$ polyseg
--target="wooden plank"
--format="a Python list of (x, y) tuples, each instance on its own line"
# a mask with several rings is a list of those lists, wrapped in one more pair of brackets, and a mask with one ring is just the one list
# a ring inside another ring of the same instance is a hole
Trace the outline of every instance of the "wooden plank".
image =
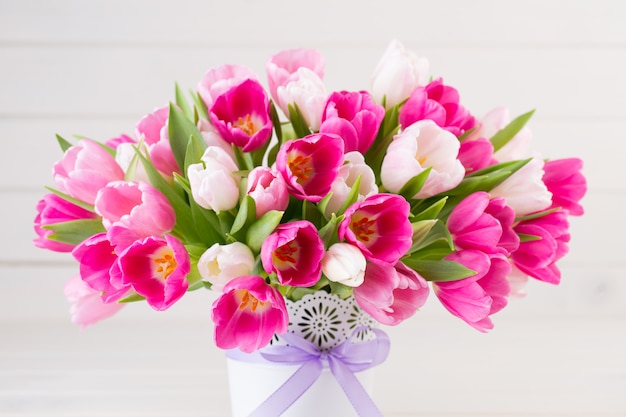
[[(250, 66), (265, 81), (264, 66), (269, 56), (281, 49), (276, 44), (256, 47), (243, 46), (235, 47), (215, 46), (210, 48), (195, 46), (181, 48), (167, 45), (154, 47), (137, 46), (123, 47), (102, 46), (0, 47), (0, 62), (7, 63), (0, 81), (0, 117), (66, 115), (79, 116), (140, 116), (173, 99), (173, 85), (176, 80), (185, 88), (193, 88), (209, 68), (227, 63), (236, 63)], [(543, 117), (565, 119), (606, 120), (622, 120), (621, 108), (626, 107), (626, 80), (621, 75), (621, 65), (626, 59), (626, 50), (594, 48), (560, 49), (493, 47), (478, 47), (471, 45), (463, 47), (424, 47), (416, 50), (431, 60), (433, 76), (444, 76), (444, 81), (458, 88), (464, 104), (478, 115), (498, 105), (507, 105), (517, 114), (537, 107)], [(382, 52), (379, 48), (331, 45), (320, 49), (328, 61), (325, 80), (329, 90), (343, 89), (350, 90), (368, 89), (370, 76)], [(593, 81), (593, 88), (581, 88), (581, 80)]]
[(374, 0), (334, 2), (330, 0), (320, 0), (314, 5), (297, 5), (284, 0), (226, 3), (215, 0), (200, 2), (189, 0), (178, 1), (175, 8), (169, 3), (144, 0), (99, 0), (86, 3), (79, 0), (50, 0), (33, 7), (31, 3), (20, 0), (4, 0), (0, 5), (0, 42), (140, 43), (260, 45), (270, 42), (288, 45), (351, 44), (383, 46), (385, 40), (394, 37), (421, 44), (465, 45), (478, 43), (491, 44), (543, 44), (547, 42), (566, 45), (592, 44), (617, 45), (626, 42), (626, 33), (621, 29), (624, 10), (623, 3), (609, 0), (598, 1), (580, 0), (576, 2), (529, 0), (521, 4), (484, 0), (469, 3), (460, 0), (432, 2), (403, 0), (382, 4)]

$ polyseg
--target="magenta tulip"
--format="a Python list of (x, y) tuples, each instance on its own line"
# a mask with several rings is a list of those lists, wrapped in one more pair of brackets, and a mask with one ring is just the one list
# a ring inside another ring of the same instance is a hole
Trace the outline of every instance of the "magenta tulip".
[(137, 293), (145, 297), (148, 304), (156, 310), (164, 310), (168, 308), (184, 295), (188, 287), (186, 277), (190, 270), (190, 261), (188, 253), (182, 243), (172, 235), (166, 235), (165, 238), (157, 237), (150, 237), (137, 241), (127, 248), (119, 257), (118, 263), (122, 281), (126, 284), (130, 284)]
[(583, 160), (576, 158), (569, 158), (549, 161), (545, 163), (544, 170), (543, 181), (552, 195), (552, 207), (561, 207), (567, 211), (569, 215), (578, 216), (584, 214), (584, 209), (579, 203), (586, 193), (587, 189), (587, 184), (586, 179), (581, 172), (583, 165)]
[(417, 310), (425, 304), (430, 291), (427, 281), (414, 271), (399, 262), (395, 266), (384, 264), (368, 263), (363, 284), (354, 289), (354, 297), (360, 307), (380, 323), (387, 325), (396, 325), (414, 315)]
[(412, 243), (412, 236), (413, 232), (409, 217), (410, 205), (403, 197), (393, 194), (376, 194), (367, 198), (348, 207), (344, 213), (345, 217), (340, 223), (338, 229), (339, 240), (345, 240), (358, 247), (369, 261), (396, 264), (401, 257), (405, 255)]
[(555, 284), (560, 282), (561, 275), (556, 263), (560, 259), (569, 251), (568, 244), (570, 238), (567, 211), (560, 210), (545, 216), (520, 222), (515, 228), (516, 233), (536, 236), (540, 239), (520, 243), (518, 250), (511, 255), (512, 260), (517, 268), (532, 277), (544, 282)]
[(307, 220), (300, 220), (279, 225), (271, 235), (263, 242), (261, 250), (261, 258), (263, 267), (267, 273), (276, 273), (279, 282), (283, 285), (306, 287), (314, 285), (321, 278), (321, 262), (324, 255), (324, 245), (315, 226)]
[(332, 134), (313, 134), (303, 138), (285, 142), (279, 150), (276, 161), (276, 167), (285, 180), (292, 195), (299, 199), (314, 202), (318, 202), (327, 195), (338, 174), (340, 168), (344, 161), (344, 142), (339, 136)]
[(260, 148), (268, 141), (272, 134), (272, 124), (269, 114), (269, 100), (262, 86), (255, 80), (247, 79), (218, 97), (210, 110), (210, 119), (221, 136), (228, 142), (242, 148), (243, 152), (250, 152)]
[(458, 157), (459, 160), (465, 168), (466, 172), (469, 173), (482, 169), (497, 163), (493, 156), (494, 150), (492, 143), (488, 139), (482, 138), (474, 140), (466, 140), (461, 142)]
[(44, 226), (47, 226), (70, 221), (86, 219), (96, 219), (99, 217), (94, 213), (84, 209), (52, 193), (45, 195), (36, 205), (37, 214), (34, 220), (34, 229), (38, 236), (33, 242), (36, 247), (58, 252), (70, 252), (76, 245), (60, 242), (47, 238), (55, 232), (45, 229)]
[(427, 119), (432, 120), (441, 127), (449, 131), (458, 137), (466, 131), (474, 128), (476, 124), (476, 120), (459, 102), (460, 98), (457, 90), (450, 86), (444, 85), (442, 79), (438, 78), (425, 86), (416, 88), (411, 95), (400, 111), (399, 120), (401, 126), (406, 127), (418, 121)]
[(385, 115), (385, 108), (375, 103), (369, 93), (365, 91), (357, 92), (342, 91), (333, 93), (328, 99), (322, 117), (322, 123), (320, 127), (320, 133), (333, 133), (339, 135), (345, 142), (344, 152), (357, 151), (365, 154), (375, 140), (381, 123)]
[(289, 321), (288, 313), (283, 298), (277, 289), (267, 284), (264, 279), (258, 276), (241, 276), (230, 281), (225, 285), (223, 294), (212, 304), (212, 319), (215, 324), (215, 341), (217, 346), (222, 349), (239, 348), (242, 352), (251, 353), (267, 345), (275, 334), (281, 334), (286, 332)]

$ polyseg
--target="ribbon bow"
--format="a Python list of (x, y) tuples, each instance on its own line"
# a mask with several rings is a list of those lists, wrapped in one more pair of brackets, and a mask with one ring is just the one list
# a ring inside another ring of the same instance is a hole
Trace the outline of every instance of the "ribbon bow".
[(281, 338), (289, 344), (285, 346), (268, 346), (259, 352), (261, 357), (241, 354), (237, 349), (226, 352), (230, 358), (238, 360), (268, 361), (288, 365), (301, 365), (295, 373), (249, 415), (249, 417), (257, 417), (280, 416), (311, 387), (321, 374), (324, 367), (324, 361), (328, 362), (331, 372), (343, 390), (359, 417), (384, 417), (354, 374), (382, 363), (388, 355), (390, 344), (388, 336), (383, 331), (376, 329), (370, 329), (375, 334), (375, 339), (352, 344), (353, 337), (362, 329), (358, 328), (349, 339), (328, 351), (321, 351), (316, 345), (297, 335), (290, 333), (282, 334)]

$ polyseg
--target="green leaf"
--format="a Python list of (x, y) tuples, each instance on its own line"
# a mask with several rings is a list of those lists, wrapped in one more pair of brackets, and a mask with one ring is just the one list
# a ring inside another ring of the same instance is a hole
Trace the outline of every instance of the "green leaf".
[(411, 247), (409, 253), (417, 252), (434, 244), (440, 243), (445, 245), (449, 252), (454, 249), (452, 238), (449, 231), (442, 220), (437, 219), (434, 224), (430, 226), (427, 234), (419, 241), (415, 241)]
[(344, 202), (338, 211), (337, 215), (342, 215), (348, 207), (357, 202), (359, 194), (361, 180), (362, 178), (360, 174), (359, 175), (353, 184)]
[(520, 243), (534, 241), (540, 240), (543, 239), (539, 236), (519, 233), (517, 234), (520, 239)]
[(45, 189), (65, 200), (71, 203), (91, 212), (95, 213), (94, 206), (74, 198), (69, 195), (47, 186), (46, 185)]
[(289, 115), (290, 120), (297, 137), (301, 138), (311, 134), (309, 127), (297, 104), (293, 103), (288, 105)]
[(420, 220), (422, 221), (413, 222), (412, 224), (413, 232), (412, 237), (413, 245), (417, 247), (426, 237), (438, 221), (436, 220)]
[(418, 272), (422, 277), (429, 281), (442, 282), (459, 280), (465, 278), (475, 275), (476, 272), (454, 261), (440, 260), (431, 260), (413, 259), (410, 258), (401, 260), (404, 264)]
[(506, 126), (489, 139), (494, 147), (494, 152), (499, 150), (511, 140), (526, 124), (534, 114), (535, 110), (532, 110), (519, 116), (512, 121)]
[(194, 111), (189, 105), (185, 98), (184, 94), (181, 90), (178, 83), (175, 83), (175, 101), (177, 106), (181, 109), (184, 114), (188, 119), (193, 120), (194, 115)]
[(527, 215), (518, 217), (514, 220), (517, 222), (531, 220), (539, 218), (558, 211), (561, 210), (561, 207), (556, 207), (554, 208), (548, 209), (540, 212), (534, 213)]
[(200, 163), (206, 149), (206, 143), (202, 140), (198, 139), (196, 136), (192, 135), (189, 139), (187, 149), (185, 155), (185, 161), (184, 174), (186, 178), (189, 166), (193, 164)]
[(256, 206), (255, 201), (250, 195), (245, 195), (240, 205), (239, 209), (231, 227), (230, 232), (233, 235), (237, 234), (240, 231), (247, 225), (252, 224), (256, 219)]
[(419, 193), (426, 181), (433, 167), (429, 167), (423, 171), (419, 174), (413, 177), (399, 190), (398, 194), (402, 195), (405, 199), (410, 200), (415, 198), (415, 195)]
[(270, 100), (269, 111), (269, 115), (272, 122), (275, 133), (279, 144), (282, 144), (283, 137), (282, 132), (282, 125), (277, 111), (273, 100)]
[(326, 247), (330, 246), (338, 240), (337, 232), (336, 232), (338, 224), (344, 216), (337, 217), (333, 212), (330, 219), (324, 226), (320, 228), (318, 233), (320, 237), (324, 243)]
[(448, 198), (447, 196), (439, 199), (426, 208), (418, 212), (417, 211), (417, 205), (416, 209), (412, 209), (411, 211), (413, 215), (412, 220), (417, 221), (429, 219), (434, 219), (438, 216), (442, 209), (445, 205)]
[(193, 91), (192, 90), (190, 94), (195, 104), (195, 108), (196, 108), (200, 117), (206, 120), (210, 119), (209, 118), (208, 109), (206, 105), (206, 104), (202, 98), (199, 93)]
[(75, 220), (42, 226), (43, 229), (53, 231), (53, 233), (47, 237), (48, 239), (69, 244), (76, 245), (82, 242), (86, 239), (96, 234), (101, 233), (106, 231), (102, 223), (101, 219), (81, 219), (79, 220)]
[(250, 226), (246, 234), (246, 242), (253, 252), (259, 252), (263, 242), (275, 229), (281, 221), (283, 215), (282, 211), (271, 210)]
[(135, 293), (132, 294), (121, 299), (116, 302), (120, 303), (127, 303), (141, 301), (145, 300), (145, 297)]
[(65, 139), (58, 134), (56, 134), (56, 138), (58, 143), (61, 148), (62, 151), (65, 152), (72, 146), (73, 146), (70, 142)]
[(330, 192), (318, 203), (317, 204), (317, 208), (320, 213), (325, 216), (325, 213), (329, 202), (333, 194), (334, 193)]
[(168, 134), (171, 148), (178, 165), (180, 169), (184, 171), (186, 167), (185, 158), (189, 144), (190, 138), (193, 136), (199, 143), (204, 141), (199, 131), (193, 122), (182, 113), (174, 104), (170, 103), (168, 121)]

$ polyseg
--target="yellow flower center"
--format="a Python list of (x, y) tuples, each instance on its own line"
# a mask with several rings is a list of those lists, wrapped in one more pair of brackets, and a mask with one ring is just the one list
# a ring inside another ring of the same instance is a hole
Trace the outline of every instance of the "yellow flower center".
[(298, 250), (298, 246), (294, 242), (290, 242), (281, 246), (274, 250), (273, 255), (274, 261), (274, 265), (279, 266), (279, 265), (289, 263), (287, 264), (295, 265), (297, 262)]
[(166, 247), (162, 252), (158, 254), (153, 258), (154, 266), (154, 272), (164, 280), (165, 280), (173, 273), (177, 266), (177, 263), (174, 257), (174, 254), (172, 250)]
[(308, 156), (298, 155), (294, 158), (288, 160), (288, 165), (290, 170), (292, 174), (298, 178), (298, 182), (310, 180), (309, 179), (314, 170), (311, 162), (312, 158)]
[(240, 299), (239, 309), (241, 310), (248, 309), (252, 312), (256, 312), (257, 308), (262, 308), (268, 303), (261, 301), (252, 295), (251, 295), (249, 291), (244, 289), (240, 290), (236, 290), (236, 294)]
[(234, 123), (234, 127), (238, 128), (245, 132), (247, 135), (251, 136), (255, 134), (258, 130), (258, 129), (253, 120), (250, 114), (249, 114), (244, 117), (239, 117), (237, 121)]
[(358, 240), (364, 242), (370, 242), (370, 236), (376, 233), (375, 226), (375, 220), (370, 220), (366, 217), (364, 217), (359, 220), (352, 222), (350, 228), (353, 232)]

